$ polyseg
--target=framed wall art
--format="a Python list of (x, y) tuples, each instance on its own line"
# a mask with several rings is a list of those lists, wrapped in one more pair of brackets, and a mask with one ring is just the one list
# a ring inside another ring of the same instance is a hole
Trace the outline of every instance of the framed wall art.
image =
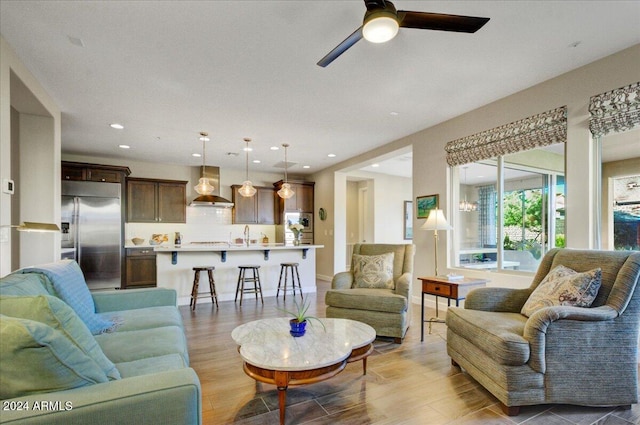
[(439, 195), (437, 194), (422, 196), (416, 198), (416, 217), (419, 219), (426, 219), (432, 209), (438, 208), (439, 202)]
[(413, 201), (404, 201), (404, 222), (403, 231), (404, 229), (403, 236), (404, 240), (411, 240), (413, 235)]

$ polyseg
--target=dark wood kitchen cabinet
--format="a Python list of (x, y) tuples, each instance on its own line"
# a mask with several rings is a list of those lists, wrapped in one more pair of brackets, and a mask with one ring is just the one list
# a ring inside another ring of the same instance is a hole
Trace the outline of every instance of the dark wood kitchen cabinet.
[(254, 196), (245, 198), (237, 192), (241, 185), (232, 185), (232, 200), (234, 204), (232, 218), (234, 224), (276, 224), (276, 207), (275, 192), (273, 188), (267, 187), (255, 187), (257, 191)]
[[(288, 199), (283, 199), (279, 197), (278, 214), (280, 215), (285, 212), (289, 211), (294, 212), (314, 212), (314, 182), (294, 181), (289, 181), (291, 188), (294, 192), (294, 195)], [(282, 180), (275, 183), (273, 183), (276, 191), (280, 190), (284, 182)]]
[(94, 164), (63, 161), (61, 164), (61, 180), (88, 181), (119, 183), (123, 183), (130, 172), (129, 167)]
[(152, 248), (126, 248), (126, 276), (124, 289), (128, 289), (142, 287), (156, 287), (156, 254)]
[(186, 181), (181, 181), (137, 178), (129, 178), (127, 181), (127, 222), (151, 222), (186, 223)]

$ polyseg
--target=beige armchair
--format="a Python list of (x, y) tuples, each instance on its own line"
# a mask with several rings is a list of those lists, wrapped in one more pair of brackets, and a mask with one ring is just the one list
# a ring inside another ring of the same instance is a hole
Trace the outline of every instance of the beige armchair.
[[(636, 251), (606, 251), (555, 249), (545, 254), (529, 289), (517, 289), (490, 287), (477, 289), (468, 294), (464, 308), (449, 307), (447, 314), (447, 350), (453, 364), (461, 367), (500, 401), (505, 412), (510, 415), (517, 415), (521, 406), (544, 404), (571, 404), (589, 406), (629, 406), (638, 401), (638, 351), (640, 312), (640, 253)], [(541, 306), (527, 317), (521, 314), (522, 307), (547, 274), (559, 264), (579, 272), (585, 272), (601, 267), (601, 286), (593, 303), (589, 308), (560, 305)]]
[[(375, 329), (378, 336), (393, 337), (396, 343), (401, 343), (410, 324), (411, 289), (414, 251), (414, 245), (408, 244), (356, 244), (354, 247), (351, 271), (337, 273), (332, 280), (332, 289), (326, 292), (325, 301), (327, 306), (326, 317), (351, 319), (367, 323)], [(377, 256), (388, 253), (393, 253), (393, 281), (390, 288), (380, 288), (358, 287), (353, 271), (357, 256)]]

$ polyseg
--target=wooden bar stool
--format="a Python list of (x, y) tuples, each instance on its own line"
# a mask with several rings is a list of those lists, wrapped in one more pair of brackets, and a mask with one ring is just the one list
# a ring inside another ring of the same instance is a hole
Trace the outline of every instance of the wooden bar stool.
[[(191, 310), (195, 310), (196, 306), (197, 299), (199, 295), (210, 295), (212, 300), (212, 304), (215, 303), (215, 306), (218, 307), (217, 295), (215, 287), (215, 283), (213, 275), (213, 271), (216, 268), (212, 266), (206, 266), (204, 267), (193, 267), (194, 273), (194, 279), (191, 294), (191, 299), (190, 304)], [(200, 272), (207, 271), (209, 280), (209, 292), (199, 292), (199, 286)]]
[[(286, 300), (287, 283), (288, 279), (287, 271), (291, 270), (292, 290), (294, 297), (296, 292), (296, 279), (297, 281), (297, 286), (300, 292), (301, 300), (304, 300), (298, 271), (298, 267), (299, 263), (281, 263), (281, 268), (279, 280), (276, 297), (278, 297), (281, 288), (283, 292), (283, 299)], [(283, 280), (283, 273), (284, 275), (284, 283)]]
[[(264, 304), (261, 285), (259, 273), (260, 265), (239, 265), (239, 273), (236, 291), (235, 302), (238, 298), (238, 294), (240, 294), (240, 306), (242, 305), (243, 295), (245, 293), (255, 293), (256, 299), (257, 301), (259, 293), (260, 299), (263, 305)], [(252, 271), (252, 277), (248, 277), (246, 274), (247, 269)], [(245, 288), (245, 283), (253, 283), (253, 288), (249, 287)]]

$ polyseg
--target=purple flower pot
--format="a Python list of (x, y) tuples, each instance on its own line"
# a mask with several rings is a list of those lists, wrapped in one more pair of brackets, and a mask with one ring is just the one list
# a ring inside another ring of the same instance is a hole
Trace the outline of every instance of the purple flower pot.
[(299, 322), (295, 319), (291, 319), (290, 322), (290, 334), (294, 337), (300, 337), (304, 335), (306, 330), (306, 327), (307, 321)]

